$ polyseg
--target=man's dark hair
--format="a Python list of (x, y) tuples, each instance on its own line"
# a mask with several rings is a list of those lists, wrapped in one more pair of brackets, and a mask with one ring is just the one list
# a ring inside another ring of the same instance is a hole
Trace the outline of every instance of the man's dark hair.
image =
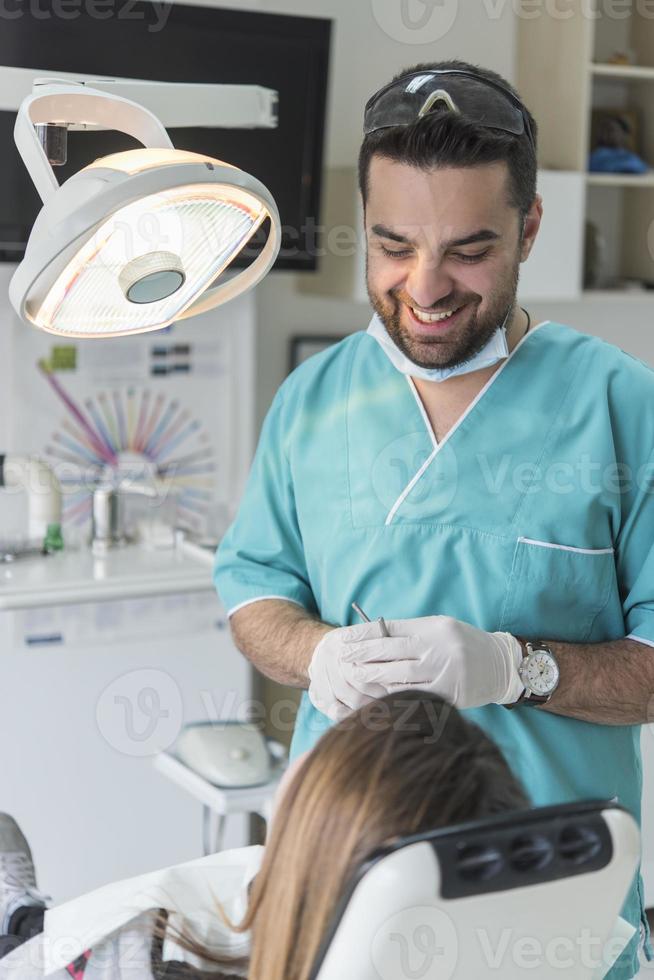
[[(373, 156), (382, 156), (392, 161), (426, 169), (434, 167), (472, 167), (505, 161), (509, 171), (509, 202), (523, 218), (528, 212), (536, 195), (537, 166), (535, 155), (526, 133), (519, 136), (503, 131), (482, 126), (450, 111), (434, 111), (410, 126), (397, 126), (378, 130), (365, 136), (359, 154), (359, 186), (365, 207), (369, 189), (368, 182), (370, 162)], [(426, 72), (436, 70), (462, 70), (473, 73), (481, 80), (488, 80), (501, 85), (519, 99), (517, 91), (498, 74), (490, 70), (456, 60), (435, 63), (422, 63), (398, 73), (392, 81), (396, 81), (415, 72)], [(537, 139), (537, 125), (531, 114), (525, 109), (535, 144)]]

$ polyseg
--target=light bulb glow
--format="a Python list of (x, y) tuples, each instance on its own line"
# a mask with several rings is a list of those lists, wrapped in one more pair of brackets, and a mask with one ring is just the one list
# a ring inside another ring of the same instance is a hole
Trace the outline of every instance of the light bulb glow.
[(221, 160), (199, 153), (173, 148), (153, 148), (149, 147), (117, 152), (97, 159), (83, 169), (90, 170), (101, 168), (115, 169), (128, 174), (133, 174), (168, 165), (203, 163), (208, 163), (214, 166), (225, 167), (236, 169), (233, 165)]

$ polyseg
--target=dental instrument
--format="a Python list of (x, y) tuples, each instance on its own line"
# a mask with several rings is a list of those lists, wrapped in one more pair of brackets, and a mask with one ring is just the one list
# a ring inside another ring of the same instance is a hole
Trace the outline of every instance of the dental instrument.
[[(357, 603), (353, 601), (352, 607), (362, 619), (364, 622), (371, 622), (371, 620)], [(389, 637), (389, 633), (385, 621), (381, 616), (375, 621), (379, 624), (381, 631), (383, 637)]]

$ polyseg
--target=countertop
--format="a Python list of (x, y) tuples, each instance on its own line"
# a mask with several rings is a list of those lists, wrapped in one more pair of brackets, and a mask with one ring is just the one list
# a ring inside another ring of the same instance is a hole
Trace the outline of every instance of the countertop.
[(206, 591), (213, 591), (211, 570), (212, 554), (197, 547), (187, 548), (185, 544), (174, 548), (149, 550), (141, 545), (129, 544), (110, 551), (102, 557), (95, 556), (90, 548), (67, 550), (46, 556), (22, 557), (11, 563), (0, 564), (0, 609), (5, 611), (45, 606)]

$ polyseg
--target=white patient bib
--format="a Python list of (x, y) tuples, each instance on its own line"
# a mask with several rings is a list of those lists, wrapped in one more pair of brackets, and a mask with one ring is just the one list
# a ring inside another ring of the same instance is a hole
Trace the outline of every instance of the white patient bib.
[[(59, 906), (46, 911), (44, 925), (44, 977), (63, 968), (145, 911), (153, 909), (168, 910), (170, 926), (177, 927), (184, 922), (190, 925), (194, 936), (217, 952), (233, 957), (249, 956), (250, 941), (248, 934), (231, 932), (216, 913), (217, 901), (231, 920), (237, 923), (243, 919), (247, 906), (247, 887), (260, 868), (264, 850), (263, 846), (252, 846), (218, 853), (204, 858), (107, 885)], [(163, 951), (164, 959), (188, 959), (190, 955), (166, 938)]]

